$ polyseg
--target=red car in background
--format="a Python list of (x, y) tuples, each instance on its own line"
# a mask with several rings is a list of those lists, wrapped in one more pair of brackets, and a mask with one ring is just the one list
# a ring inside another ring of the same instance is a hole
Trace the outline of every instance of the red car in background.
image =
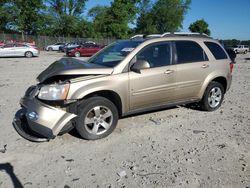
[(89, 44), (87, 43), (79, 47), (72, 49), (67, 52), (67, 56), (74, 57), (87, 56), (91, 56), (93, 55), (102, 49), (105, 46), (101, 46), (96, 44)]
[(0, 47), (5, 45), (5, 43), (1, 41), (0, 42)]

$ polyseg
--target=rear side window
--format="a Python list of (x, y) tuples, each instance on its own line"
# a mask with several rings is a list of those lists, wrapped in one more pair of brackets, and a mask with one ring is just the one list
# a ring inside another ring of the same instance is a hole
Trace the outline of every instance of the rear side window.
[(191, 41), (177, 41), (175, 42), (177, 54), (177, 62), (178, 64), (185, 63), (190, 63), (203, 61), (207, 61), (208, 59), (208, 58), (204, 51), (201, 47), (200, 45), (195, 42)]
[(228, 58), (226, 54), (222, 48), (217, 44), (212, 42), (204, 42), (205, 44), (209, 49), (215, 58), (215, 59), (219, 60), (223, 59), (227, 59)]

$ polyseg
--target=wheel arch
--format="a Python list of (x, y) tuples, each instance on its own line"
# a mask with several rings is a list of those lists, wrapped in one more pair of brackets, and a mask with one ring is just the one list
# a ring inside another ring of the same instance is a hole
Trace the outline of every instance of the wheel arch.
[(31, 53), (33, 58), (34, 54), (33, 52), (28, 50), (29, 51), (25, 51), (24, 56), (25, 56), (25, 58), (27, 53)]
[(213, 81), (215, 81), (221, 84), (222, 84), (222, 85), (224, 89), (224, 94), (226, 93), (228, 85), (227, 79), (223, 76), (215, 76), (211, 78), (206, 78), (208, 79), (204, 82), (202, 87), (198, 96), (200, 97), (198, 98), (202, 99), (203, 96), (205, 91), (209, 84), (210, 83)]
[(116, 107), (118, 111), (119, 117), (121, 117), (123, 112), (122, 111), (122, 101), (120, 97), (116, 92), (109, 90), (102, 90), (100, 91), (96, 91), (87, 95), (83, 98), (81, 100), (87, 99), (92, 97), (94, 96), (98, 96), (103, 97), (109, 100), (114, 103), (114, 104)]

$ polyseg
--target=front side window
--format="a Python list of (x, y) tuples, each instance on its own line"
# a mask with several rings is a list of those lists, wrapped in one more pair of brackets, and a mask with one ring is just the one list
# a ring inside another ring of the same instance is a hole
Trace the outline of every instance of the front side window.
[(177, 62), (178, 64), (185, 63), (191, 63), (196, 62), (207, 61), (208, 59), (208, 58), (204, 51), (198, 43), (191, 41), (176, 41), (175, 43), (177, 55)]
[(224, 50), (217, 44), (213, 42), (204, 42), (205, 44), (209, 49), (215, 58), (215, 59), (219, 60), (222, 59), (226, 59), (228, 58)]
[(168, 43), (163, 43), (151, 45), (147, 47), (146, 47), (140, 52), (136, 55), (136, 61), (141, 60), (147, 61), (150, 65), (150, 68), (165, 66), (170, 65), (171, 63), (171, 42), (166, 42)]

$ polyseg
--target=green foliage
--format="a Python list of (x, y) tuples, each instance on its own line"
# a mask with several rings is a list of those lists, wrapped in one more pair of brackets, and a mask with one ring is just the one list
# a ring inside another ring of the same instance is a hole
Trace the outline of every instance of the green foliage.
[(85, 5), (85, 4), (87, 0), (45, 0), (46, 3), (50, 5), (51, 10), (55, 15), (61, 17), (59, 16), (67, 15), (76, 17), (80, 18), (78, 17), (83, 13)]
[(192, 32), (204, 33), (210, 36), (211, 33), (208, 27), (209, 27), (208, 23), (203, 19), (199, 20), (198, 20), (191, 24), (190, 23), (189, 30)]
[[(112, 0), (110, 6), (96, 6), (89, 10), (87, 15), (89, 19), (84, 16), (86, 0), (11, 0), (0, 0), (0, 29), (3, 31), (12, 31), (26, 34), (43, 35), (73, 37), (86, 37), (97, 38), (104, 37), (121, 39), (126, 38), (134, 33), (140, 33), (144, 34), (155, 33), (173, 32), (181, 29), (184, 17), (188, 10), (191, 2), (191, 0)], [(199, 23), (194, 23), (190, 26), (190, 30), (197, 32), (210, 32), (204, 20), (199, 20)], [(136, 22), (136, 27), (131, 30), (131, 25), (135, 25)]]
[(7, 25), (11, 18), (10, 17), (9, 12), (8, 14), (10, 7), (10, 6), (7, 2), (7, 0), (4, 0), (0, 2), (0, 30), (2, 31), (6, 31), (7, 29)]
[(5, 12), (3, 14), (8, 22), (6, 27), (6, 23), (5, 25), (5, 29), (9, 28), (8, 27), (8, 26), (13, 30), (21, 32), (27, 34), (37, 34), (40, 29), (41, 29), (42, 21), (42, 14), (40, 10), (43, 8), (43, 1), (41, 0), (24, 1), (20, 0), (13, 0), (6, 2), (2, 8), (5, 8)]
[(108, 13), (107, 12), (109, 8), (110, 7), (104, 6), (96, 6), (89, 10), (88, 15), (92, 20), (91, 26), (95, 32), (95, 37), (100, 38), (105, 36), (104, 32), (105, 33), (104, 29), (106, 28), (104, 24), (105, 24), (105, 20), (107, 16)]
[(250, 46), (250, 40), (246, 40), (242, 41), (236, 39), (233, 39), (229, 40), (221, 40), (219, 41), (225, 45), (225, 47), (232, 47), (238, 45), (246, 45)]
[(92, 15), (94, 11), (95, 13), (94, 25), (98, 33), (103, 37), (110, 37), (119, 38), (117, 39), (125, 38), (127, 37), (129, 32), (130, 32), (130, 29), (128, 24), (134, 20), (135, 18), (137, 10), (136, 6), (137, 0), (129, 0), (131, 1), (123, 0), (114, 0), (109, 8), (105, 7), (101, 8), (95, 7), (95, 11), (91, 10)]
[[(147, 9), (141, 13), (138, 19), (137, 24), (136, 31), (139, 33), (158, 33), (171, 32), (178, 31), (181, 27), (182, 29), (182, 23), (184, 19), (184, 16), (189, 8), (191, 1), (192, 0), (158, 0), (149, 10)], [(148, 6), (149, 2), (145, 1), (146, 3), (143, 4), (144, 8)]]

